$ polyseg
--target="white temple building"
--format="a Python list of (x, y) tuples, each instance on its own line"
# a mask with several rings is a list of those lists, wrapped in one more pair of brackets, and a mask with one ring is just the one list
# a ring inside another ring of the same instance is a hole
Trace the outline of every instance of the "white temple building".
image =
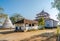
[(45, 27), (49, 28), (53, 27), (57, 27), (58, 21), (57, 21), (53, 19), (51, 19), (49, 14), (43, 10), (41, 12), (37, 14), (37, 16), (35, 20), (38, 21), (40, 19), (38, 18), (44, 17), (45, 23)]

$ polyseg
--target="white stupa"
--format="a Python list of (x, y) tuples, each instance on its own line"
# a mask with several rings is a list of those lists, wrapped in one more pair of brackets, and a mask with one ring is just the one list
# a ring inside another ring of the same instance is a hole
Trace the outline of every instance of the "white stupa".
[(5, 20), (3, 26), (3, 28), (14, 28), (14, 26), (11, 21), (9, 17), (9, 15)]

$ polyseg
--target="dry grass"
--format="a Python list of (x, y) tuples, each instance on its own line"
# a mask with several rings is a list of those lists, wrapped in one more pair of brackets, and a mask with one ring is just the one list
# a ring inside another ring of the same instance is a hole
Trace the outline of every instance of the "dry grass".
[[(47, 38), (47, 37), (42, 37), (38, 35), (41, 35), (42, 33), (51, 33), (51, 32), (56, 32), (56, 29), (50, 29), (50, 30), (48, 29), (47, 30), (36, 30), (36, 31), (30, 31), (30, 32), (10, 32), (10, 33), (8, 33), (6, 32), (6, 33), (2, 33), (0, 32), (0, 40), (6, 40), (6, 41), (23, 41), (24, 40), (25, 41), (24, 39), (26, 39), (26, 38), (29, 39), (28, 41), (40, 41), (42, 39), (43, 40), (43, 38), (45, 39), (45, 38)], [(35, 36), (35, 37), (34, 37)], [(26, 41), (27, 41), (27, 40)]]
[(56, 41), (56, 37), (57, 38), (55, 34), (53, 33), (43, 33), (41, 34), (32, 36), (32, 37), (21, 40), (19, 41)]

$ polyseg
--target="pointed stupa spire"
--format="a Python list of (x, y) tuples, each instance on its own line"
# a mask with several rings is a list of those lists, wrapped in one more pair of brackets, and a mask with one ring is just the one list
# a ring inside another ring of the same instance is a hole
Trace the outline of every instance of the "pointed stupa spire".
[(8, 15), (6, 19), (5, 20), (5, 21), (3, 25), (3, 28), (14, 28), (14, 27)]

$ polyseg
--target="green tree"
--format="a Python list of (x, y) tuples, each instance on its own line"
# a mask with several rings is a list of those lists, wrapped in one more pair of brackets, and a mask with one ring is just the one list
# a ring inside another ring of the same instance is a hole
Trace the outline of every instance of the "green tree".
[(0, 18), (6, 18), (7, 16), (7, 14), (1, 13), (0, 14)]
[(7, 14), (4, 13), (4, 9), (0, 7), (0, 21), (1, 19), (2, 21), (1, 20), (0, 22), (3, 23), (1, 22), (5, 20), (4, 19), (8, 18), (7, 17)]
[[(59, 21), (59, 26), (60, 24), (60, 0), (54, 0), (54, 2), (52, 2), (52, 6), (58, 10), (59, 12), (57, 16), (57, 18)], [(59, 27), (57, 25), (57, 37), (58, 35), (57, 40), (58, 41), (59, 41)]]
[(4, 11), (4, 10), (1, 6), (0, 9), (0, 13)]
[(4, 10), (1, 6), (0, 8), (0, 18), (6, 18), (7, 16), (8, 15), (4, 13)]
[(57, 16), (57, 18), (60, 22), (60, 0), (54, 0), (54, 2), (52, 2), (52, 7), (56, 8), (59, 12)]
[(52, 7), (56, 8), (57, 9), (60, 11), (60, 0), (54, 0), (54, 2), (52, 2)]
[(42, 16), (38, 21), (38, 25), (43, 27), (44, 29), (45, 23), (44, 18)]
[(13, 24), (17, 21), (24, 19), (24, 17), (17, 13), (14, 13), (14, 15), (10, 17), (11, 20)]

